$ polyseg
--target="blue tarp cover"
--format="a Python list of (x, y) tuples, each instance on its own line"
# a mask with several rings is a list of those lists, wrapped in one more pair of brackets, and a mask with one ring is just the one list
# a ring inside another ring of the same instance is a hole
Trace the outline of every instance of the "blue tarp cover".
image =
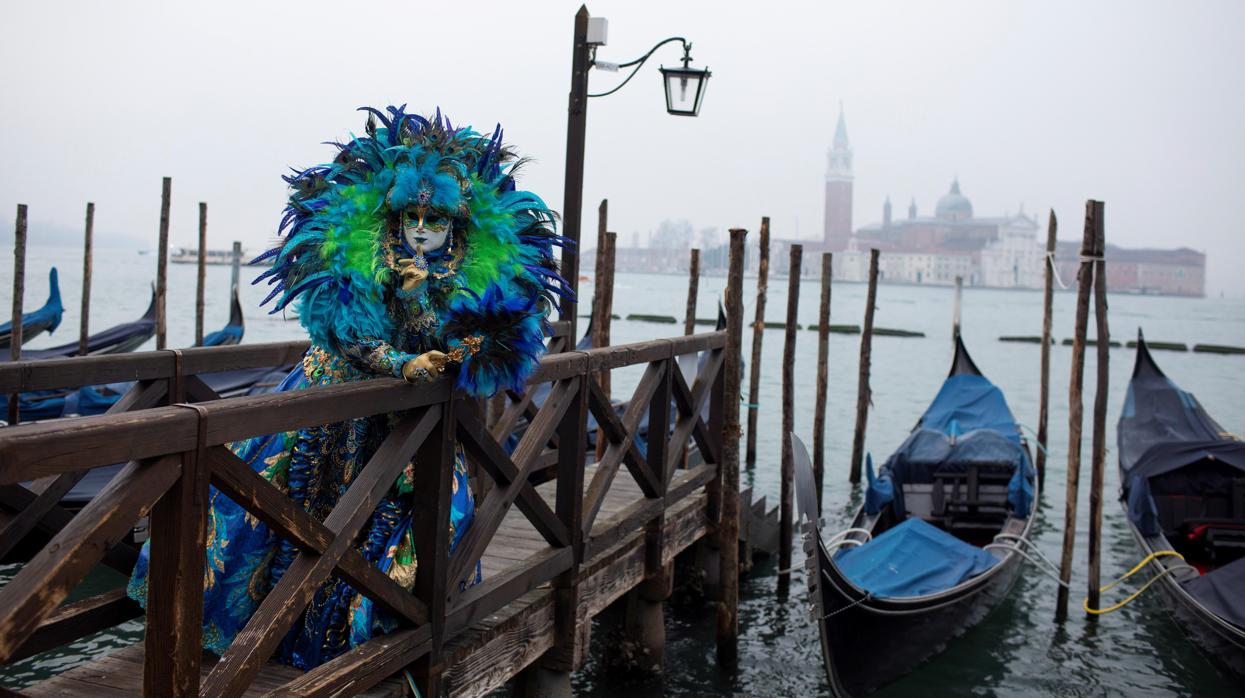
[(962, 374), (948, 377), (921, 420), (920, 427), (941, 432), (950, 436), (955, 436), (979, 429), (988, 429), (1005, 435), (1017, 445), (1021, 444), (1020, 435), (1002, 392), (983, 376)]
[(944, 591), (986, 571), (995, 564), (996, 558), (980, 548), (968, 544), (932, 525), (916, 518), (910, 518), (863, 545), (842, 550), (835, 555), (835, 564), (854, 584), (878, 597), (913, 597)]

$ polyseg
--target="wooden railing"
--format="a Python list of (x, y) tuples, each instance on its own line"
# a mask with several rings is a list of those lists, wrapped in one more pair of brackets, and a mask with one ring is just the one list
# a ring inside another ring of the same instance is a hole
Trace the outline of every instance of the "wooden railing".
[[(546, 662), (576, 665), (577, 573), (582, 563), (635, 531), (645, 530), (646, 557), (655, 568), (662, 566), (662, 521), (667, 507), (708, 483), (712, 520), (723, 497), (717, 477), (722, 434), (724, 331), (586, 351), (566, 351), (545, 356), (534, 377), (490, 430), (480, 416), (479, 403), (453, 391), (449, 380), (414, 387), (394, 378), (221, 400), (200, 378), (203, 373), (293, 363), (307, 347), (303, 341), (0, 365), (0, 393), (135, 380), (135, 386), (105, 415), (0, 428), (0, 555), (31, 534), (48, 540), (0, 592), (0, 664), (10, 663), (144, 614), (119, 588), (62, 606), (69, 593), (101, 562), (129, 575), (138, 551), (124, 541), (137, 520), (149, 511), (151, 541), (143, 686), (149, 696), (242, 695), (328, 577), (337, 576), (403, 622), (399, 630), (366, 643), (288, 683), (282, 690), (298, 696), (360, 691), (413, 664), (424, 695), (438, 695), (442, 647), (470, 625), (546, 582), (554, 586), (557, 641)], [(209, 484), (219, 489), (300, 552), (222, 657), (200, 683), (203, 575)], [(323, 522), (309, 515), (226, 448), (229, 442), (384, 413), (398, 416), (387, 437)], [(415, 546), (420, 558), (413, 596), (366, 560), (355, 547), (360, 531), (399, 472), (413, 461), (415, 470)], [(463, 590), (457, 584), (473, 570), (513, 505), (549, 545), (523, 563)], [(482, 479), (475, 520), (451, 557), (448, 550), (449, 496), (455, 451), (460, 445)], [(110, 483), (75, 516), (59, 506), (60, 499), (90, 468), (126, 463)], [(605, 528), (595, 526), (607, 491), (624, 465), (645, 496)], [(645, 373), (620, 416), (593, 379), (603, 370), (642, 365)], [(589, 482), (585, 483), (585, 424), (591, 411), (608, 442)], [(556, 474), (556, 500), (551, 508), (531, 483), (531, 473), (550, 464)], [(690, 441), (704, 460), (674, 488), (669, 485)], [(689, 385), (678, 366), (677, 356), (704, 351), (698, 374)], [(523, 417), (528, 421), (516, 448), (508, 454), (503, 444)], [(530, 397), (539, 383), (552, 385), (542, 405)], [(708, 403), (710, 425), (701, 417)], [(646, 412), (649, 429), (639, 433)]]

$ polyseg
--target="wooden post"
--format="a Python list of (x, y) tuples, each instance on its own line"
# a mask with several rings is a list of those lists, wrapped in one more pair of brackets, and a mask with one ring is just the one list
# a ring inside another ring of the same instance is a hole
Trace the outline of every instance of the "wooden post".
[(778, 589), (780, 594), (784, 593), (790, 581), (790, 570), (792, 557), (794, 492), (793, 487), (794, 469), (790, 435), (793, 430), (794, 408), (794, 370), (802, 256), (802, 244), (791, 244), (790, 251), (789, 278), (784, 348), (782, 370), (782, 399), (781, 468)]
[[(599, 322), (601, 311), (601, 304), (604, 300), (603, 280), (604, 276), (605, 237), (607, 230), (608, 208), (608, 199), (602, 199), (598, 212), (598, 230), (593, 280), (594, 284), (594, 293), (590, 312), (593, 320), (593, 331), (594, 347), (601, 346), (594, 343), (599, 328)], [(572, 344), (577, 341), (577, 337), (571, 337), (567, 340)]]
[(822, 493), (824, 481), (825, 447), (825, 417), (827, 405), (828, 381), (828, 344), (831, 296), (832, 266), (832, 253), (826, 252), (822, 256), (820, 307), (818, 325), (818, 360), (813, 435), (813, 464), (819, 514), (822, 508)]
[(167, 343), (167, 322), (166, 305), (168, 250), (169, 219), (171, 192), (171, 177), (164, 177), (162, 181), (162, 196), (159, 229), (157, 280), (156, 299), (157, 310), (156, 327), (156, 350), (165, 350)]
[[(568, 104), (567, 140), (562, 211), (562, 234), (572, 242), (562, 248), (560, 271), (574, 292), (578, 292), (579, 262), (578, 248), (581, 242), (583, 189), (589, 73), (592, 66), (588, 41), (589, 11), (582, 5), (575, 15), (572, 56), (572, 78)], [(577, 295), (572, 294), (559, 301), (559, 320), (569, 324), (568, 349), (572, 348), (578, 336)]]
[[(1109, 337), (1107, 295), (1107, 279), (1105, 267), (1105, 214), (1103, 202), (1094, 202), (1095, 207), (1094, 246), (1094, 285), (1096, 332), (1096, 389), (1093, 414), (1091, 487), (1089, 495), (1090, 523), (1089, 538), (1088, 607), (1099, 608), (1100, 566), (1103, 508), (1104, 475), (1106, 455), (1106, 419), (1109, 383)], [(1090, 618), (1097, 619), (1096, 615), (1090, 614)]]
[(88, 202), (86, 211), (85, 230), (83, 275), (83, 283), (81, 301), (79, 347), (78, 354), (84, 356), (88, 353), (90, 297), (92, 271), (93, 222), (95, 206), (93, 202)]
[(430, 622), (431, 653), (416, 663), (414, 671), (421, 695), (433, 698), (444, 696), (441, 675), (444, 668), (440, 659), (445, 636), (449, 566), (448, 538), (444, 533), (449, 527), (451, 481), (457, 446), (455, 404), (461, 397), (456, 393), (441, 405), (442, 410), (438, 424), (419, 447), (414, 457), (415, 476), (422, 484), (412, 495), (414, 502), (413, 534), (415, 546), (421, 557), (416, 573), (414, 594), (427, 605)]
[(739, 387), (741, 378), (742, 322), (743, 305), (742, 294), (745, 229), (731, 229), (730, 256), (726, 296), (727, 331), (723, 371), (724, 392), (722, 401), (721, 462), (719, 466), (720, 492), (720, 522), (718, 528), (720, 551), (721, 598), (718, 604), (716, 639), (717, 655), (720, 666), (732, 670), (737, 664), (739, 569), (738, 541), (739, 533)]
[(232, 258), (231, 281), (231, 291), (239, 287), (240, 275), (240, 269), (242, 258), (241, 241), (234, 241), (232, 245)]
[(685, 315), (684, 334), (689, 335), (694, 333), (700, 269), (700, 250), (693, 247), (690, 251), (689, 278), (688, 295)]
[(207, 225), (207, 203), (199, 202), (198, 260), (197, 269), (196, 304), (195, 331), (194, 346), (202, 345), (204, 334), (205, 278), (206, 272), (207, 239), (206, 235)]
[(150, 522), (151, 538), (145, 640), (146, 661), (143, 666), (145, 696), (197, 696), (200, 688), (200, 664), (202, 656), (203, 574), (205, 563), (205, 538), (208, 508), (210, 469), (201, 449), (182, 453), (181, 475), (168, 491), (164, 493), (151, 509)]
[[(20, 361), (23, 339), (23, 330), (22, 323), (24, 292), (25, 260), (27, 236), (27, 205), (18, 203), (15, 226), (13, 287), (10, 345), (10, 356), (13, 361)], [(20, 423), (20, 393), (15, 393), (9, 396), (9, 423), (14, 424)]]
[[(1092, 258), (1094, 249), (1095, 221), (1100, 212), (1101, 202), (1087, 201), (1078, 282), (1078, 290), (1071, 364), (1069, 395), (1069, 427), (1066, 501), (1065, 506), (1065, 522), (1062, 549), (1060, 579), (1066, 584), (1070, 581), (1073, 552), (1076, 532), (1076, 517), (1081, 459), (1081, 448), (1083, 413), (1082, 395), (1083, 367), (1088, 320), (1089, 300), (1093, 274)], [(1066, 586), (1060, 586), (1057, 596), (1056, 619), (1061, 620), (1067, 617), (1068, 590)]]
[(1040, 366), (1040, 401), (1037, 433), (1038, 449), (1036, 457), (1036, 463), (1039, 491), (1044, 489), (1047, 454), (1048, 432), (1050, 352), (1052, 328), (1054, 259), (1057, 231), (1057, 219), (1053, 208), (1050, 212), (1046, 244), (1043, 327)]
[[(690, 251), (688, 296), (685, 314), (684, 336), (695, 334), (695, 319), (698, 296), (698, 290), (700, 270), (700, 250), (693, 247)], [(681, 450), (680, 462), (683, 469), (687, 467), (688, 450), (685, 445)], [(696, 355), (692, 354), (685, 357), (693, 371), (696, 364)], [(683, 363), (675, 362), (679, 370), (683, 370)], [(688, 377), (689, 384), (694, 378)]]
[(762, 348), (769, 262), (769, 217), (762, 217), (759, 241), (759, 259), (755, 316), (753, 328), (749, 389), (748, 396), (747, 429), (745, 459), (746, 468), (752, 469), (756, 462), (756, 440)]
[(546, 652), (541, 663), (543, 668), (555, 674), (551, 685), (558, 688), (553, 695), (570, 695), (570, 673), (581, 666), (590, 637), (591, 623), (580, 614), (582, 592), (579, 582), (580, 567), (584, 559), (583, 506), (584, 488), (584, 468), (588, 406), (587, 394), (591, 377), (586, 375), (575, 379), (574, 395), (569, 396), (571, 402), (557, 429), (559, 441), (555, 503), (556, 515), (570, 533), (570, 545), (574, 561), (570, 569), (556, 577), (552, 582), (554, 601), (554, 646)]
[(865, 316), (861, 342), (858, 382), (858, 393), (856, 419), (851, 458), (849, 479), (851, 483), (859, 483), (861, 474), (868, 410), (871, 399), (871, 391), (869, 382), (871, 359), (871, 344), (878, 277), (879, 249), (871, 249)]
[(955, 276), (955, 290), (953, 312), (953, 346), (955, 341), (959, 337), (961, 324), (962, 293), (963, 283), (963, 276)]
[[(611, 340), (611, 329), (616, 240), (618, 234), (611, 232), (604, 232), (599, 239), (602, 252), (599, 256), (601, 267), (600, 275), (595, 281), (598, 287), (596, 292), (599, 299), (593, 324), (592, 344), (594, 348), (610, 346)], [(611, 373), (608, 369), (599, 372), (596, 377), (605, 397), (609, 398), (611, 394)], [(599, 426), (596, 436), (596, 456), (598, 460), (603, 457), (607, 442), (604, 428)], [(568, 350), (574, 347), (568, 344)]]

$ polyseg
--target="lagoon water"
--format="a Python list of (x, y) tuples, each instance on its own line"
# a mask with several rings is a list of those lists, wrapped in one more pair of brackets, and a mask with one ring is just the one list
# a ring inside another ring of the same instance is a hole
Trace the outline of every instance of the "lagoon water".
[[(878, 693), (885, 696), (979, 695), (1032, 696), (1097, 695), (1156, 696), (1230, 696), (1243, 692), (1198, 652), (1164, 613), (1156, 595), (1146, 595), (1118, 612), (1090, 622), (1077, 610), (1086, 585), (1087, 503), (1090, 428), (1087, 420), (1071, 613), (1066, 623), (1054, 623), (1055, 583), (1030, 566), (1005, 603), (939, 657)], [(598, 653), (575, 678), (576, 693), (593, 696), (786, 696), (827, 694), (816, 629), (808, 616), (801, 554), (798, 543), (790, 596), (777, 598), (774, 562), (760, 565), (741, 584), (740, 670), (732, 677), (722, 677), (714, 664), (712, 607), (673, 606), (668, 611), (667, 667), (663, 678), (620, 678), (603, 670)], [(875, 325), (926, 332), (925, 338), (875, 337), (872, 362), (873, 406), (869, 416), (867, 447), (879, 462), (897, 447), (936, 392), (950, 365), (952, 294), (951, 288), (881, 285)], [(1004, 392), (1019, 423), (1037, 428), (1039, 345), (999, 343), (1000, 335), (1038, 335), (1041, 331), (1041, 293), (968, 288), (963, 294), (963, 336), (978, 365)], [(1151, 340), (1245, 345), (1245, 299), (1110, 296), (1111, 337), (1132, 340), (1140, 326)], [(826, 518), (830, 529), (845, 525), (860, 498), (846, 480), (854, 417), (859, 336), (831, 335), (827, 429)], [(1245, 432), (1245, 357), (1156, 351), (1154, 356), (1169, 377), (1194, 394), (1226, 429)], [(142, 315), (156, 271), (154, 254), (138, 255), (134, 250), (101, 250), (96, 252), (91, 325), (95, 330)], [(1062, 539), (1068, 410), (1069, 346), (1052, 349), (1049, 466), (1036, 540), (1045, 555), (1057, 560)], [(1133, 350), (1111, 349), (1103, 581), (1121, 576), (1139, 560), (1119, 504), (1114, 430), (1133, 363)], [(778, 501), (782, 330), (765, 331), (757, 467), (741, 474), (744, 483)], [(57, 264), (66, 310), (63, 324), (52, 337), (42, 336), (26, 345), (33, 348), (72, 341), (77, 333), (82, 253), (74, 249), (33, 247), (28, 251), (26, 308), (39, 307), (47, 293), (47, 267)], [(686, 295), (685, 277), (621, 273), (616, 277), (615, 312), (682, 316)], [(66, 653), (47, 655), (0, 670), (0, 682), (17, 687), (77, 662), (82, 656), (134, 641), (142, 630), (130, 623), (126, 632), (89, 639)], [(170, 266), (170, 346), (189, 346), (194, 331), (194, 265)], [(817, 347), (816, 332), (798, 331), (795, 431), (810, 445)], [(299, 324), (256, 308), (266, 291), (244, 284), (255, 272), (243, 269), (247, 343), (302, 337)], [(229, 268), (209, 266), (206, 331), (216, 329), (227, 320)], [(861, 324), (866, 287), (838, 282), (833, 288), (832, 323)], [(679, 333), (680, 326), (617, 320), (611, 329), (614, 345)], [(1073, 335), (1074, 294), (1055, 295), (1054, 336), (1059, 340)], [(801, 284), (799, 321), (806, 326), (816, 324), (820, 283), (812, 277)], [(701, 279), (698, 317), (715, 317), (724, 277)], [(787, 279), (770, 282), (767, 318), (785, 318)], [(615, 372), (614, 397), (626, 398), (640, 375), (632, 369)], [(1095, 363), (1093, 350), (1087, 353), (1085, 419), (1092, 413)], [(0, 307), (9, 308), (10, 267), (0, 270)], [(746, 319), (754, 317), (755, 278), (745, 287)], [(585, 302), (591, 293), (591, 282), (581, 289)], [(752, 331), (745, 330), (745, 355)]]

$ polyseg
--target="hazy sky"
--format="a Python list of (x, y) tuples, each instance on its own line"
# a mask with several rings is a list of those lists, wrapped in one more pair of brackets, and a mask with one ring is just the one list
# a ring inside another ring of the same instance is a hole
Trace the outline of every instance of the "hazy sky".
[[(621, 93), (589, 102), (585, 198), (591, 230), (598, 200), (610, 198), (611, 226), (626, 244), (668, 218), (690, 220), (696, 228), (755, 227), (768, 214), (779, 237), (821, 237), (825, 156), (841, 101), (856, 157), (855, 225), (878, 220), (887, 194), (901, 213), (912, 196), (927, 213), (957, 173), (979, 216), (1055, 208), (1063, 223), (1063, 239), (1077, 238), (1086, 197), (1106, 200), (1108, 241), (1127, 246), (1189, 246), (1209, 253), (1208, 292), (1245, 295), (1240, 194), (1245, 190), (1244, 2), (1218, 2), (779, 2), (628, 2), (593, 2), (588, 9), (609, 19), (609, 42), (598, 58), (618, 62), (639, 56), (658, 40), (678, 33), (694, 41), (693, 57), (714, 71), (700, 119), (666, 116), (656, 65), (677, 63), (678, 48), (668, 45)], [(85, 201), (97, 202), (97, 234), (156, 240), (161, 175), (173, 176), (173, 244), (194, 241), (198, 201), (209, 201), (212, 247), (240, 238), (254, 252), (271, 239), (284, 200), (283, 168), (317, 163), (332, 156), (322, 142), (362, 131), (357, 106), (409, 103), (415, 111), (442, 110), (482, 130), (503, 123), (508, 140), (535, 159), (520, 182), (560, 210), (573, 16), (579, 2), (211, 2), (23, 2), (6, 6), (0, 54), (0, 162), (0, 209), (8, 222), (17, 202), (30, 204), (33, 235), (41, 225), (80, 226)], [(620, 75), (595, 72), (593, 91), (612, 87)]]

